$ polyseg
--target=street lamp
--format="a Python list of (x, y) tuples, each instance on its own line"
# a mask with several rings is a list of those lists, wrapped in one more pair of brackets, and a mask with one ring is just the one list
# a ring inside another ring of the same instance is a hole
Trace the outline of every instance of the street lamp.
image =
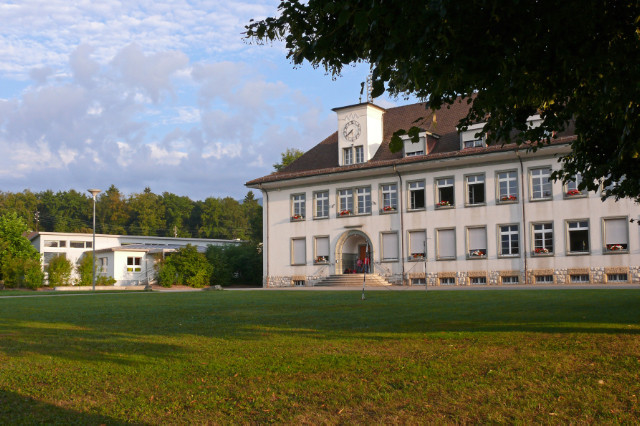
[(93, 232), (92, 255), (92, 289), (95, 293), (95, 232), (96, 224), (95, 220), (96, 212), (96, 196), (102, 191), (98, 189), (89, 189), (88, 192), (92, 193), (93, 201)]

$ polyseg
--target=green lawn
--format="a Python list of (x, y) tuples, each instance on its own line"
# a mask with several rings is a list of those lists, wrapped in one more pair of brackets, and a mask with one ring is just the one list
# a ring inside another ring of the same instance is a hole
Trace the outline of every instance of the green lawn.
[(640, 422), (640, 290), (530, 290), (510, 291), (368, 292), (366, 301), (360, 301), (360, 292), (296, 291), (237, 291), (178, 293), (95, 294), (0, 299), (0, 424), (26, 423), (103, 424), (134, 423), (398, 423), (435, 422), (636, 423)]

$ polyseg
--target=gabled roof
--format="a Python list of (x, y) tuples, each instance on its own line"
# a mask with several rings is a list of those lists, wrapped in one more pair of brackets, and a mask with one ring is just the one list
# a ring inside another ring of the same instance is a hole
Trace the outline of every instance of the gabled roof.
[[(386, 109), (383, 118), (383, 139), (381, 145), (371, 160), (363, 163), (339, 167), (338, 138), (337, 131), (315, 146), (298, 159), (280, 171), (248, 182), (246, 186), (255, 186), (263, 183), (294, 179), (300, 177), (334, 173), (408, 163), (430, 161), (451, 157), (473, 155), (506, 150), (512, 150), (516, 148), (515, 144), (502, 145), (496, 144), (487, 147), (460, 149), (460, 139), (457, 127), (460, 120), (467, 115), (470, 106), (464, 98), (452, 104), (435, 111), (426, 108), (426, 103), (419, 103)], [(388, 146), (395, 131), (402, 129), (407, 130), (414, 126), (423, 130), (440, 136), (432, 151), (428, 155), (403, 158), (402, 152), (392, 153)], [(567, 143), (574, 139), (572, 129), (567, 129), (552, 141), (552, 145)]]

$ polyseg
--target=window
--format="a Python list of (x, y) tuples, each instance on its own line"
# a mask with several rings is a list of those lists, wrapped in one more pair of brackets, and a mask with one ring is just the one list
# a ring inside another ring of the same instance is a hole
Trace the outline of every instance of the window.
[(100, 269), (104, 271), (108, 266), (108, 257), (99, 257), (98, 260), (100, 265)]
[(608, 253), (613, 253), (628, 252), (628, 222), (626, 218), (605, 218), (603, 221), (604, 243), (605, 243), (604, 250)]
[(127, 272), (140, 272), (141, 270), (141, 257), (127, 257)]
[(398, 259), (398, 234), (395, 232), (391, 233), (381, 233), (382, 247), (382, 261), (394, 261)]
[(446, 207), (455, 205), (454, 198), (454, 178), (442, 178), (436, 180), (436, 188), (437, 194), (436, 207)]
[(516, 223), (512, 225), (499, 225), (500, 251), (500, 256), (515, 256), (519, 254), (519, 227)]
[(479, 139), (471, 139), (464, 141), (464, 148), (469, 148), (480, 147), (484, 146), (484, 142), (482, 138), (477, 138)]
[(92, 247), (92, 243), (91, 242), (77, 241), (70, 241), (70, 248), (90, 248)]
[(475, 136), (484, 129), (484, 123), (477, 123), (467, 127), (467, 129), (461, 132), (460, 135), (461, 145), (462, 149), (478, 147), (484, 147), (484, 136)]
[(553, 254), (553, 223), (539, 223), (537, 224), (533, 224), (533, 255), (542, 255)]
[(370, 187), (356, 188), (357, 198), (357, 210), (358, 214), (371, 214), (371, 191)]
[(610, 282), (628, 282), (628, 274), (624, 273), (610, 273), (612, 274), (607, 274), (607, 281)]
[[(362, 187), (360, 188), (351, 188), (338, 190), (338, 216), (348, 216), (354, 214), (354, 212), (360, 215), (371, 213), (371, 191), (370, 187)], [(356, 196), (354, 200), (354, 192)]]
[(475, 227), (473, 228), (467, 228), (468, 252), (468, 258), (482, 258), (486, 257), (487, 252), (487, 248), (486, 227)]
[(511, 276), (502, 276), (501, 279), (502, 284), (519, 284), (519, 276), (515, 275)]
[(291, 265), (306, 265), (306, 238), (292, 238), (291, 243)]
[(305, 286), (305, 280), (293, 280), (293, 285), (296, 286)]
[(440, 285), (454, 285), (456, 284), (455, 279), (455, 277), (441, 277), (443, 278), (439, 278)]
[(485, 175), (472, 175), (466, 177), (467, 191), (467, 204), (470, 205), (485, 204)]
[(383, 212), (396, 211), (397, 209), (397, 184), (386, 184), (381, 186), (382, 202), (382, 208)]
[(52, 252), (44, 252), (43, 255), (43, 261), (45, 268), (49, 264), (52, 259), (58, 256), (60, 256), (66, 258), (66, 253)]
[(329, 236), (319, 236), (315, 238), (315, 257), (314, 263), (325, 263), (329, 262)]
[(343, 164), (346, 165), (350, 165), (354, 163), (353, 158), (353, 151), (351, 147), (347, 148), (343, 148)]
[(357, 146), (353, 149), (355, 149), (355, 163), (364, 163), (364, 155), (363, 146)]
[(587, 195), (586, 190), (579, 190), (578, 187), (582, 181), (582, 177), (579, 173), (575, 175), (574, 179), (566, 183), (564, 189), (565, 189), (564, 196), (566, 198), (570, 198), (583, 197)]
[(408, 182), (409, 190), (409, 210), (424, 209), (425, 207), (425, 185), (424, 181), (418, 181), (414, 182)]
[(423, 260), (426, 255), (426, 231), (422, 230), (417, 231), (409, 231), (409, 245), (410, 249), (409, 260)]
[(425, 278), (411, 278), (411, 285), (426, 285), (426, 281)]
[(568, 249), (569, 253), (589, 253), (589, 225), (588, 221), (585, 220), (581, 221), (567, 221), (568, 245)]
[(573, 283), (588, 283), (590, 282), (590, 278), (589, 274), (571, 274), (570, 277), (570, 282)]
[(44, 242), (44, 247), (50, 247), (54, 248), (58, 247), (62, 248), (66, 247), (66, 240), (47, 240), (45, 241)]
[(504, 172), (498, 172), (497, 175), (498, 197), (498, 202), (514, 202), (518, 200), (518, 194), (517, 171), (506, 171)]
[(292, 211), (291, 220), (295, 221), (298, 220), (304, 220), (305, 216), (305, 212), (306, 196), (305, 194), (293, 194), (291, 200), (292, 198)]
[(482, 276), (483, 277), (470, 277), (470, 284), (475, 285), (485, 285), (487, 284), (487, 280), (486, 277)]
[(531, 200), (537, 200), (550, 199), (552, 194), (552, 186), (550, 178), (551, 170), (550, 168), (541, 168), (537, 169), (533, 169), (530, 171), (531, 183)]
[(553, 275), (537, 275), (536, 274), (535, 279), (536, 284), (553, 284), (554, 280), (553, 279)]
[(344, 189), (342, 190), (338, 190), (338, 208), (339, 216), (345, 216), (353, 214), (354, 211), (353, 206), (354, 202), (353, 197), (353, 189)]
[(327, 218), (329, 215), (329, 195), (328, 191), (321, 191), (323, 192), (318, 192), (314, 194), (315, 202), (315, 218)]
[(437, 257), (437, 259), (456, 259), (456, 253), (455, 229), (440, 229), (436, 231)]

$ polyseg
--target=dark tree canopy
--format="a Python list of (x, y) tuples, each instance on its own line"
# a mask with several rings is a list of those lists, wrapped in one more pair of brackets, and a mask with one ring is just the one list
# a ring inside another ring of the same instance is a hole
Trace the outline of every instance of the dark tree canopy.
[[(550, 141), (550, 135), (574, 122), (577, 138), (572, 144), (572, 153), (562, 158), (563, 168), (555, 177), (567, 180), (577, 173), (583, 174), (583, 185), (592, 190), (615, 183), (608, 194), (617, 197), (628, 196), (640, 201), (640, 1), (583, 0), (579, 1), (420, 0), (345, 0), (340, 2), (321, 0), (283, 0), (279, 7), (279, 15), (247, 25), (246, 38), (260, 42), (284, 40), (290, 58), (296, 66), (306, 61), (337, 76), (344, 66), (363, 61), (371, 65), (374, 98), (386, 90), (392, 95), (412, 94), (427, 101), (429, 107), (437, 109), (452, 103), (461, 97), (472, 103), (469, 115), (461, 122), (462, 126), (483, 120), (489, 143), (502, 143), (513, 139), (514, 129), (520, 131), (515, 142), (536, 141), (542, 144)], [(539, 112), (544, 122), (538, 129), (527, 129), (526, 118)]]

